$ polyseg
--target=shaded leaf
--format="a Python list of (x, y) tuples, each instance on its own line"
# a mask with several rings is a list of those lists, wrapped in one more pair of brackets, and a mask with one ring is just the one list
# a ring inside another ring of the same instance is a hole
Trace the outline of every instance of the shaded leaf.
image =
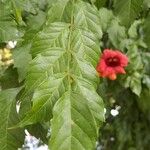
[(135, 0), (115, 0), (114, 6), (116, 15), (119, 17), (123, 25), (129, 26), (133, 21), (136, 17), (138, 17), (140, 12), (142, 9), (143, 0), (137, 0), (139, 1)]
[(15, 67), (16, 67), (19, 75), (19, 81), (21, 81), (25, 78), (29, 62), (32, 60), (31, 55), (30, 56), (29, 51), (31, 46), (30, 44), (26, 45), (28, 44), (25, 45), (25, 44), (21, 46), (16, 48), (16, 49), (13, 50), (14, 68)]
[(106, 0), (96, 0), (95, 3), (95, 4), (98, 9), (102, 7), (106, 4)]
[(140, 52), (141, 53), (139, 48), (138, 47), (138, 46), (133, 43), (130, 44), (128, 44), (127, 47), (128, 50), (127, 55), (129, 59), (129, 64), (127, 68), (128, 68), (129, 72), (133, 72), (138, 70), (139, 71), (143, 71), (143, 64), (141, 56)]
[(48, 126), (43, 123), (42, 124), (38, 123), (39, 124), (35, 124), (28, 126), (27, 125), (27, 130), (28, 130), (30, 134), (38, 139), (42, 140), (42, 142), (47, 143), (48, 143), (48, 139), (46, 138), (47, 136), (48, 130), (49, 128), (48, 127), (50, 126), (46, 127)]
[(22, 129), (14, 129), (12, 130), (7, 128), (14, 126), (13, 125), (17, 124), (19, 120), (18, 117), (16, 110), (16, 102), (15, 98), (19, 90), (17, 89), (8, 89), (10, 90), (5, 90), (1, 92), (0, 93), (0, 108), (1, 106), (0, 113), (0, 125), (1, 123), (0, 130), (0, 144), (1, 150), (9, 150), (7, 149), (15, 150), (20, 147), (22, 147), (22, 145), (24, 141), (24, 130)]
[(136, 20), (138, 21), (134, 21), (134, 22), (129, 29), (128, 32), (129, 37), (132, 38), (136, 39), (138, 36), (138, 26), (143, 22), (140, 20)]
[(127, 38), (126, 31), (125, 27), (120, 25), (119, 22), (119, 20), (115, 19), (116, 20), (112, 20), (112, 22), (111, 22), (109, 27), (107, 31), (109, 38), (111, 42), (115, 48), (120, 48), (120, 49), (124, 48), (124, 45), (122, 45), (125, 39)]
[(6, 70), (5, 71), (1, 77), (0, 80), (1, 88), (4, 90), (5, 89), (18, 87), (19, 83), (18, 82), (18, 77), (17, 70), (12, 67), (14, 66), (11, 66)]
[(149, 111), (150, 103), (149, 96), (150, 98), (150, 89), (144, 88), (143, 89), (141, 95), (138, 100), (139, 105), (144, 112), (146, 113), (150, 113)]
[(136, 72), (132, 74), (130, 83), (130, 87), (133, 92), (134, 93), (139, 96), (141, 92), (142, 88), (141, 82), (142, 76), (140, 73)]
[(150, 27), (149, 29), (150, 23), (150, 15), (145, 19), (143, 27), (144, 33), (144, 40), (148, 47), (149, 49), (150, 47), (150, 35), (149, 37), (150, 33)]
[(42, 11), (38, 11), (38, 14), (36, 16), (30, 15), (27, 18), (27, 22), (26, 31), (23, 37), (23, 39), (22, 43), (18, 43), (17, 47), (13, 50), (14, 67), (16, 67), (19, 75), (19, 81), (23, 81), (25, 78), (28, 66), (29, 66), (29, 63), (32, 59), (32, 55), (31, 57), (30, 51), (34, 37), (39, 33), (42, 28), (45, 22), (46, 18), (46, 14)]
[(112, 11), (105, 8), (101, 8), (99, 11), (100, 18), (101, 22), (100, 20), (103, 31), (106, 31), (108, 27), (109, 27), (111, 22), (114, 17)]
[(0, 42), (7, 42), (11, 40), (15, 40), (19, 38), (19, 31), (17, 29), (17, 24), (16, 24), (14, 19), (11, 16), (11, 7), (8, 6), (11, 6), (7, 4), (9, 3), (4, 3), (0, 2)]
[(148, 0), (144, 0), (143, 5), (145, 10), (146, 7), (147, 9), (150, 8), (150, 1)]

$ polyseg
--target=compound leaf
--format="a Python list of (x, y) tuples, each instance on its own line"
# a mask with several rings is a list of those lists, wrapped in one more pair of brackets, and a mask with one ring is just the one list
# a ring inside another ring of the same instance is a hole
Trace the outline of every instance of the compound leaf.
[[(102, 35), (95, 33), (100, 29), (97, 21), (93, 24), (94, 20), (92, 20), (92, 16), (97, 19), (95, 9), (92, 7), (87, 17), (82, 11), (87, 9), (88, 5), (87, 3), (83, 3), (77, 2), (72, 5), (81, 9), (79, 12), (73, 11), (70, 17), (75, 19), (71, 19), (71, 23), (64, 23), (56, 22), (48, 24), (42, 30), (34, 39), (31, 51), (35, 58), (31, 61), (28, 72), (27, 72), (25, 92), (23, 96), (33, 94), (32, 101), (33, 104), (31, 109), (19, 124), (20, 127), (27, 125), (43, 121), (51, 121), (51, 127), (52, 129), (49, 147), (53, 150), (85, 150), (83, 149), (90, 150), (95, 148), (95, 144), (98, 133), (99, 126), (104, 119), (104, 111), (102, 99), (96, 92), (97, 86), (99, 82), (95, 67), (99, 58), (100, 50), (98, 41), (101, 36)], [(80, 21), (78, 19), (80, 12), (82, 16)], [(94, 29), (90, 26), (94, 24)], [(81, 135), (85, 135), (83, 139)], [(83, 23), (86, 26), (82, 27)]]

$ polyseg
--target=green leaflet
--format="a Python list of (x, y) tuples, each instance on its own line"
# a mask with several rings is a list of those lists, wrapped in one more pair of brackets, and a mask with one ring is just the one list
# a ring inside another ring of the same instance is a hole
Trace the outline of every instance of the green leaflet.
[(33, 42), (33, 45), (31, 51), (32, 55), (35, 56), (39, 53), (40, 53), (47, 50), (48, 48), (53, 47), (60, 47), (60, 46), (64, 48), (66, 48), (67, 44), (67, 40), (69, 32), (68, 33), (69, 24), (61, 23), (53, 23), (43, 29), (35, 38)]
[(116, 15), (119, 17), (123, 25), (130, 26), (130, 25), (139, 14), (142, 9), (143, 0), (137, 0), (139, 1), (135, 0), (115, 0), (114, 6)]
[(22, 129), (8, 129), (8, 128), (13, 126), (13, 125), (17, 124), (19, 120), (18, 117), (16, 110), (16, 102), (15, 98), (17, 94), (20, 91), (17, 89), (8, 89), (10, 90), (5, 90), (1, 92), (0, 93), (0, 128), (0, 146), (1, 150), (15, 150), (19, 147), (22, 147), (22, 145), (24, 141), (24, 130)]
[(13, 50), (13, 51), (14, 67), (18, 69), (17, 70), (19, 75), (19, 81), (22, 81), (25, 77), (28, 65), (29, 65), (29, 61), (33, 60), (32, 59), (30, 53), (29, 55), (29, 51), (31, 46), (30, 44), (24, 44), (24, 45), (22, 44), (21, 46)]
[(36, 15), (36, 14), (40, 8), (41, 10), (44, 9), (46, 8), (44, 7), (48, 4), (47, 0), (39, 0), (41, 1), (33, 0), (18, 0), (20, 1), (16, 0), (13, 0), (14, 4), (15, 2), (16, 7), (22, 10), (23, 11), (25, 11), (32, 14)]
[[(39, 21), (41, 23), (37, 24), (39, 23), (33, 25), (35, 29), (35, 27), (42, 23), (45, 18), (44, 13), (42, 15), (40, 9), (45, 9), (45, 7), (47, 4), (47, 0), (43, 0), (39, 2), (35, 0), (19, 0), (21, 1), (13, 0), (7, 0), (3, 2), (2, 0), (0, 3), (0, 42), (7, 42), (11, 40), (19, 40), (23, 33), (22, 30), (25, 25), (26, 25), (22, 17), (27, 17), (23, 15), (24, 11), (28, 14), (29, 13), (33, 13), (31, 14), (37, 15), (38, 21), (37, 20), (35, 16), (33, 19), (34, 23)], [(33, 23), (32, 20), (31, 22)], [(31, 31), (31, 26), (30, 29)]]
[(120, 25), (119, 22), (119, 20), (117, 19), (113, 19), (115, 20), (112, 20), (110, 24), (108, 29), (107, 30), (108, 35), (110, 40), (114, 47), (118, 49), (123, 50), (123, 49), (125, 46), (124, 47), (124, 42), (126, 39), (127, 38), (126, 31), (125, 27)]
[(138, 71), (143, 71), (143, 64), (142, 59), (140, 53), (140, 49), (137, 47), (138, 46), (133, 43), (130, 43), (132, 44), (127, 46), (128, 51), (127, 54), (129, 58), (130, 64), (128, 65), (128, 69), (130, 72), (140, 70)]
[(44, 123), (36, 123), (38, 124), (34, 124), (32, 125), (27, 127), (27, 129), (31, 135), (34, 135), (37, 139), (41, 139), (43, 143), (44, 142), (46, 145), (48, 143), (47, 134), (49, 127), (50, 126)]
[(128, 31), (128, 34), (131, 39), (137, 39), (138, 37), (138, 30), (137, 32), (138, 28), (138, 26), (143, 22), (140, 20), (136, 21), (138, 20), (134, 21), (132, 25), (130, 27)]
[(150, 1), (148, 0), (144, 0), (143, 5), (143, 9), (149, 9), (150, 7)]
[(0, 3), (0, 43), (3, 42), (8, 42), (10, 40), (15, 40), (19, 38), (19, 31), (17, 29), (15, 21), (12, 17), (11, 19), (11, 7), (9, 3), (5, 3), (5, 4), (1, 2)]
[(143, 88), (140, 98), (138, 100), (139, 106), (140, 106), (142, 111), (147, 115), (149, 115), (150, 111), (149, 109), (150, 105), (149, 96), (150, 98), (150, 87), (149, 89), (147, 88)]
[(150, 64), (150, 55), (147, 51), (147, 53), (143, 53), (142, 57), (144, 58), (143, 61), (144, 65), (144, 69), (143, 82), (142, 80), (143, 84), (145, 84), (147, 87), (148, 88), (150, 89), (150, 76), (149, 78), (150, 72), (150, 66), (149, 68)]
[(124, 82), (124, 85), (126, 88), (129, 87), (131, 88), (132, 92), (139, 96), (140, 96), (141, 90), (142, 90), (142, 86), (141, 82), (144, 69), (143, 63), (141, 57), (140, 53), (140, 49), (133, 43), (131, 43), (131, 44), (127, 46), (128, 51), (127, 53), (129, 60), (129, 65), (127, 67), (128, 76), (126, 76), (126, 80), (122, 80), (121, 82)]
[(1, 88), (3, 91), (5, 89), (18, 87), (19, 83), (18, 82), (17, 70), (11, 66), (11, 67), (8, 68), (3, 74), (0, 78), (0, 82)]
[(21, 126), (25, 126), (26, 125), (31, 124), (42, 121), (49, 121), (52, 116), (52, 110), (54, 105), (61, 95), (65, 92), (67, 87), (66, 86), (63, 80), (64, 76), (60, 75), (62, 76), (54, 77), (56, 76), (47, 78), (46, 77), (45, 81), (41, 81), (44, 82), (40, 84), (36, 89), (33, 95), (32, 102), (33, 100), (33, 105), (31, 111), (28, 112), (30, 113), (27, 113), (26, 117), (21, 121), (19, 125)]
[[(95, 28), (90, 29), (89, 27), (92, 21), (91, 16), (98, 18), (94, 8), (89, 8), (92, 10), (88, 12), (88, 16), (84, 17), (79, 21), (78, 16), (81, 10), (85, 11), (88, 4), (84, 3), (76, 3), (72, 5), (78, 8), (83, 7), (79, 12), (74, 11), (72, 15), (74, 16), (74, 21), (72, 20), (70, 24), (57, 22), (46, 25), (42, 31), (35, 37), (32, 46), (32, 53), (35, 57), (31, 63), (28, 70), (25, 84), (26, 86), (24, 97), (33, 93), (33, 97), (32, 99), (33, 105), (31, 109), (19, 124), (19, 126), (23, 126), (43, 121), (51, 121), (52, 131), (50, 143), (50, 149), (55, 150), (59, 148), (61, 150), (73, 150), (94, 149), (100, 123), (104, 120), (103, 104), (102, 100), (96, 92), (98, 81), (99, 80), (95, 69), (99, 57), (100, 51), (98, 39), (102, 35), (95, 33), (100, 28), (98, 22), (94, 23)], [(82, 23), (88, 23), (84, 27)], [(84, 140), (81, 135), (85, 135)], [(59, 142), (67, 141), (64, 143), (59, 143)], [(60, 130), (62, 134), (59, 134)]]
[(32, 59), (32, 57), (30, 53), (31, 48), (33, 40), (37, 33), (42, 29), (43, 25), (45, 22), (46, 18), (46, 14), (42, 11), (38, 11), (37, 16), (29, 15), (27, 19), (27, 24), (26, 31), (23, 37), (23, 42), (19, 44), (20, 43), (18, 43), (16, 48), (13, 51), (14, 67), (16, 67), (19, 75), (19, 81), (23, 81), (25, 78), (28, 66), (29, 66), (29, 63)]
[[(57, 1), (52, 1), (51, 7), (48, 12), (48, 17), (47, 24), (54, 23), (52, 22), (58, 21), (62, 21), (66, 20), (64, 21), (68, 20), (70, 23), (70, 16), (69, 18), (71, 11), (72, 10), (68, 7), (71, 7), (71, 3), (72, 4), (70, 0), (55, 0)], [(55, 10), (55, 14), (54, 12)]]
[(105, 0), (96, 0), (95, 3), (95, 4), (97, 7), (98, 8), (104, 7), (104, 5), (105, 5), (107, 1)]
[(115, 18), (112, 11), (105, 8), (101, 8), (99, 11), (100, 21), (103, 31), (105, 32), (110, 25), (111, 21)]
[(136, 72), (134, 72), (131, 77), (130, 86), (130, 87), (133, 92), (134, 93), (139, 96), (141, 92), (142, 88), (141, 83), (142, 75), (140, 73)]
[(50, 148), (53, 150), (81, 150), (89, 150), (94, 149), (96, 139), (97, 135), (97, 130), (94, 119), (90, 111), (86, 100), (80, 93), (76, 93), (70, 90), (67, 91), (61, 98), (57, 103), (54, 108), (54, 116), (51, 123), (52, 123), (52, 136), (50, 142)]
[(74, 18), (74, 24), (78, 26), (81, 26), (81, 28), (86, 28), (90, 30), (95, 34), (96, 34), (99, 39), (102, 38), (101, 22), (100, 18), (98, 14), (98, 10), (94, 7), (91, 7), (91, 5), (87, 3), (88, 4), (78, 1), (80, 2), (76, 3), (74, 10), (75, 8), (75, 14), (76, 14)]
[(149, 29), (150, 23), (150, 15), (145, 19), (143, 27), (144, 31), (144, 40), (148, 47), (149, 49), (150, 45), (150, 36), (149, 38), (150, 31), (150, 27)]

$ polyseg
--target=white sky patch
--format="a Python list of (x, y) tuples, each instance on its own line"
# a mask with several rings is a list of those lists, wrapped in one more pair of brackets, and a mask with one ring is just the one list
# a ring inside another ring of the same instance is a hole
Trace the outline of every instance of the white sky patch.
[[(26, 134), (25, 139), (25, 145), (24, 143), (23, 148), (27, 148), (27, 150), (49, 150), (48, 147), (48, 145), (44, 144), (45, 145), (38, 146), (40, 141), (40, 139), (38, 139), (30, 134), (26, 128), (25, 130), (25, 136)], [(20, 150), (22, 149), (17, 149)]]
[(41, 146), (35, 150), (48, 150), (48, 146), (46, 145), (42, 146)]
[(9, 41), (6, 46), (6, 48), (11, 49), (15, 48), (17, 43), (17, 41)]
[(115, 109), (111, 109), (111, 112), (110, 110), (111, 115), (115, 117), (116, 116), (119, 114), (119, 111)]
[(20, 107), (20, 103), (18, 102), (17, 101), (16, 108), (17, 113), (19, 113)]

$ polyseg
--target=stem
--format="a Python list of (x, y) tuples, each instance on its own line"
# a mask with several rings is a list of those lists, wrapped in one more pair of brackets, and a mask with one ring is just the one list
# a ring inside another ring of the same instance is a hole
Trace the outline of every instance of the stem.
[(70, 82), (72, 79), (70, 69), (70, 63), (72, 58), (71, 47), (71, 38), (74, 26), (74, 0), (72, 2), (73, 8), (71, 13), (71, 17), (70, 30), (68, 38), (67, 53), (68, 58), (67, 65), (68, 80), (69, 84), (69, 90), (71, 87), (71, 82)]

